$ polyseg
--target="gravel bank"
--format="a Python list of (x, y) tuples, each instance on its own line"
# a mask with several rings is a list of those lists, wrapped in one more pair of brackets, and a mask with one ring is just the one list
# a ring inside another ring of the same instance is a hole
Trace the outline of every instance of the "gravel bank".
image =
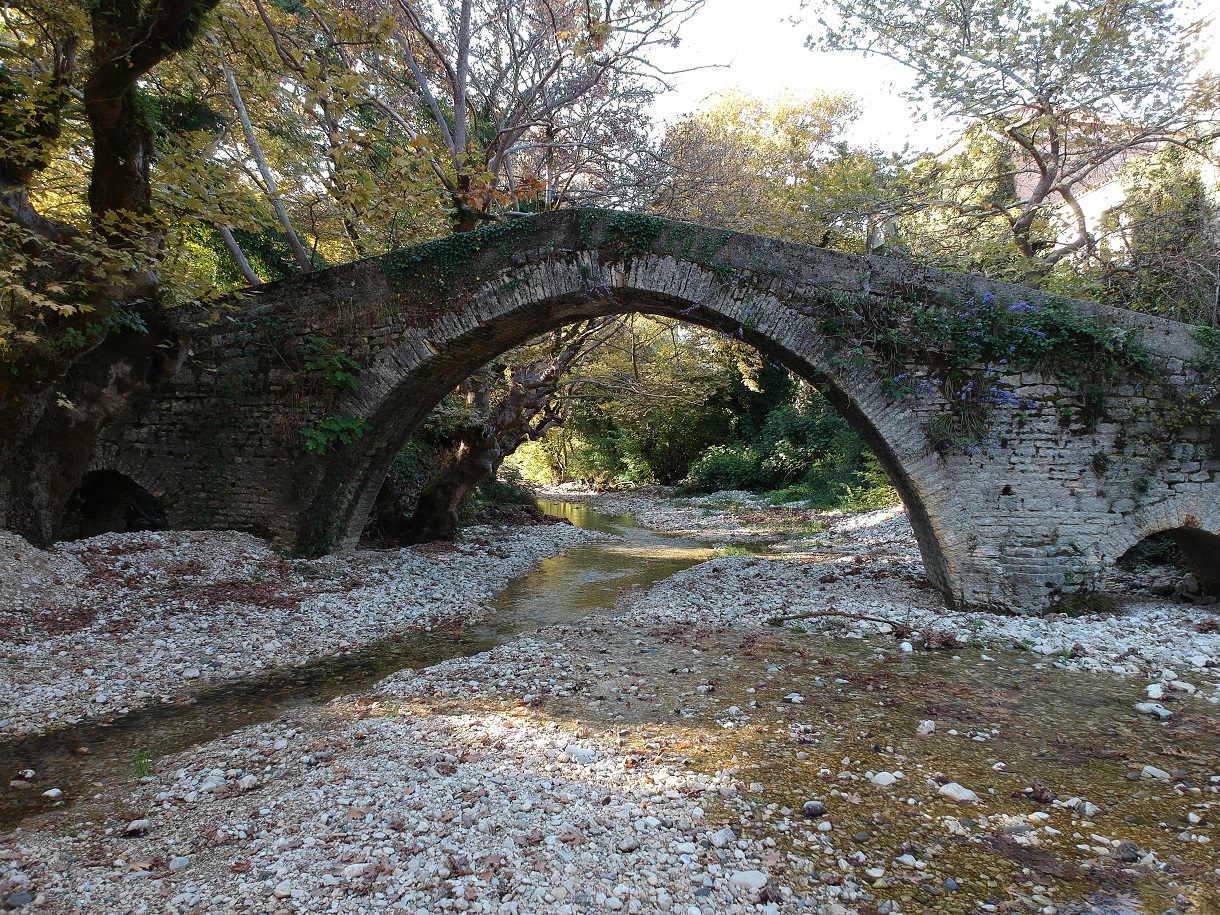
[[(648, 591), (625, 593), (616, 611), (523, 638), (485, 653), (391, 676), (366, 695), (351, 696), (156, 761), (144, 780), (122, 772), (63, 812), (53, 811), (0, 839), (0, 896), (42, 912), (458, 912), (563, 915), (666, 912), (681, 915), (1039, 912), (1043, 915), (1151, 911), (1208, 912), (1220, 898), (1211, 822), (1220, 810), (1220, 761), (1213, 747), (1216, 637), (1179, 626), (1205, 615), (1181, 605), (1134, 602), (1118, 617), (1043, 620), (948, 613), (922, 580), (903, 516), (884, 513), (822, 521), (820, 532), (803, 531), (776, 557), (725, 555), (674, 576)], [(1037, 706), (1080, 692), (1113, 693), (1095, 734), (1079, 714), (1043, 715)], [(1145, 680), (1163, 690), (1166, 721), (1136, 711)], [(923, 629), (978, 643), (959, 651), (922, 651)], [(875, 623), (820, 616), (769, 626), (775, 616), (826, 612), (831, 608), (885, 620)], [(1075, 656), (1026, 650), (1068, 635), (1082, 645)], [(833, 642), (824, 635), (860, 636), (906, 624), (914, 635)]]
[(1075, 617), (1059, 614), (1038, 617), (946, 609), (940, 594), (927, 583), (911, 527), (900, 506), (856, 515), (817, 512), (793, 506), (772, 506), (747, 492), (727, 492), (689, 499), (661, 500), (654, 494), (564, 492), (551, 492), (608, 512), (632, 512), (643, 525), (661, 530), (715, 537), (728, 544), (750, 541), (769, 542), (773, 553), (768, 557), (724, 556), (707, 569), (691, 570), (660, 585), (632, 612), (687, 623), (714, 620), (728, 623), (744, 611), (756, 618), (811, 616), (790, 622), (807, 629), (841, 635), (906, 633), (912, 648), (932, 640), (1032, 651), (1063, 669), (1102, 671), (1164, 683), (1163, 694), (1181, 698), (1194, 694), (1220, 704), (1220, 613), (1215, 609), (1154, 597), (1139, 589), (1141, 582), (1163, 578), (1164, 574), (1117, 575), (1116, 582), (1124, 591), (1114, 612)]
[(318, 657), (343, 653), (410, 628), (464, 624), (482, 615), (486, 603), (509, 579), (524, 574), (545, 557), (598, 536), (563, 523), (519, 528), (474, 527), (460, 543), (383, 551), (364, 551), (312, 560), (287, 560), (254, 536), (229, 532), (176, 532), (104, 535), (39, 551), (12, 533), (0, 532), (0, 737), (28, 734), (93, 717), (110, 716), (140, 705), (180, 699), (211, 683), (251, 676), (270, 668), (303, 664)]

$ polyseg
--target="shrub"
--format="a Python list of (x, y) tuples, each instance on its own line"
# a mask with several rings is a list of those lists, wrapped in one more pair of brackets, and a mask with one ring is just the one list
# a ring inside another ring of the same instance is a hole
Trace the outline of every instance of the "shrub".
[(767, 473), (757, 453), (748, 446), (719, 445), (708, 448), (694, 461), (683, 483), (684, 488), (697, 492), (709, 492), (723, 490), (749, 490), (766, 487)]

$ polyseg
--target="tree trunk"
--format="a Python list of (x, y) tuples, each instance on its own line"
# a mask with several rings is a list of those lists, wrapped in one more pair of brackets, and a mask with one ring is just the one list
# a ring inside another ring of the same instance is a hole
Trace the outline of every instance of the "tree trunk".
[[(107, 243), (130, 250), (139, 266), (108, 278), (78, 304), (94, 305), (92, 313), (80, 312), (72, 319), (91, 334), (89, 344), (39, 366), (10, 378), (0, 399), (0, 521), (42, 544), (54, 539), (65, 502), (79, 482), (100, 430), (176, 366), (176, 343), (161, 314), (155, 268), (164, 235), (153, 219), (150, 174), (154, 135), (140, 95), (139, 81), (156, 65), (190, 47), (217, 0), (165, 0), (146, 6), (133, 0), (98, 0), (88, 5), (93, 39), (92, 68), (83, 86), (83, 101), (92, 134), (92, 165), (88, 195), (94, 226)], [(55, 225), (35, 214), (24, 191), (25, 177), (7, 166), (0, 177), (4, 201), (25, 228), (56, 241)], [(146, 332), (104, 329), (112, 303), (121, 303), (137, 313), (147, 327)], [(75, 46), (74, 39), (56, 50), (55, 80), (63, 77), (65, 92)], [(57, 270), (61, 259), (69, 270), (82, 270), (79, 251), (48, 260), (45, 270)]]
[[(502, 462), (527, 440), (540, 438), (549, 429), (563, 424), (565, 416), (562, 378), (616, 331), (618, 317), (609, 317), (588, 322), (568, 335), (556, 331), (553, 351), (534, 362), (512, 368), (507, 385), (493, 398), (487, 381), (468, 381), (466, 389), (467, 404), (483, 418), (482, 426), (466, 428), (447, 460), (441, 462), (441, 471), (421, 493), (416, 509), (405, 525), (403, 539), (409, 543), (455, 539), (458, 529), (458, 509), (462, 499), (481, 481), (494, 475)], [(380, 530), (397, 526), (394, 519), (383, 519), (378, 516)]]
[(230, 96), (242, 127), (248, 146), (263, 180), (267, 195), (296, 260), (303, 273), (313, 272), (312, 258), (305, 250), (292, 224), (274, 178), (253, 128), (252, 123), (232, 70), (226, 65), (223, 69)]
[(483, 480), (489, 477), (503, 460), (505, 453), (497, 435), (486, 435), (482, 429), (468, 431), (463, 437), (449, 466), (422, 490), (415, 511), (404, 527), (402, 541), (410, 544), (442, 540), (451, 541), (455, 539), (459, 528), (458, 509), (463, 499)]
[(218, 231), (239, 271), (251, 286), (262, 285), (262, 280), (253, 269), (229, 227), (225, 226), (219, 226)]

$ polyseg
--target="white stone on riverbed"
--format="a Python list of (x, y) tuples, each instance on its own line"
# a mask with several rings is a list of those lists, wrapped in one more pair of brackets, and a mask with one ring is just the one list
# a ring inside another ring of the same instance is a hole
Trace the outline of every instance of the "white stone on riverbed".
[[(161, 760), (149, 781), (109, 785), (89, 811), (145, 811), (153, 826), (142, 836), (123, 836), (123, 820), (101, 820), (78, 839), (46, 827), (24, 833), (15, 844), (52, 906), (78, 898), (81, 885), (116, 911), (191, 909), (212, 912), (303, 909), (439, 911), (438, 892), (458, 911), (567, 915), (595, 909), (710, 915), (812, 911), (845, 915), (858, 905), (866, 857), (848, 844), (868, 793), (830, 784), (823, 789), (842, 825), (770, 811), (779, 847), (763, 844), (770, 827), (751, 818), (771, 798), (750, 793), (751, 769), (714, 771), (691, 749), (675, 755), (669, 726), (644, 734), (648, 698), (659, 691), (644, 654), (607, 658), (598, 654), (598, 624), (532, 635), (482, 654), (388, 677), (363, 699), (302, 710)], [(827, 606), (940, 631), (1002, 647), (1028, 637), (1084, 647), (1074, 667), (1092, 656), (1097, 670), (1156, 677), (1163, 666), (1185, 667), (1191, 654), (1220, 651), (1217, 636), (1173, 626), (1190, 608), (1136, 606), (1130, 617), (1038, 620), (946, 611), (936, 595), (906, 583), (920, 568), (904, 517), (895, 514), (835, 541), (835, 547), (879, 558), (894, 575), (863, 588), (848, 570), (866, 562), (832, 564), (839, 579), (819, 587), (820, 568), (796, 555), (780, 559), (725, 555), (643, 592), (625, 594), (614, 629), (691, 631), (735, 626), (752, 633), (777, 612)], [(480, 612), (506, 564), (482, 578), (466, 568), (487, 558), (474, 552), (398, 556), (416, 571), (390, 588), (390, 564), (354, 567), (345, 557), (309, 566), (341, 577), (311, 581), (333, 589), (300, 605), (328, 622), (331, 646), (357, 645), (369, 634), (351, 614), (353, 594), (372, 588), (375, 568), (385, 573), (385, 620), (396, 602), (403, 627), (422, 619), (441, 623), (458, 603), (447, 586), (471, 588), (461, 601)], [(265, 621), (238, 620), (250, 645), (221, 646), (201, 664), (210, 642), (224, 641), (211, 617), (206, 630), (194, 630), (189, 609), (161, 623), (167, 676), (196, 664), (213, 681), (228, 676), (234, 658), (258, 657), (273, 667), (301, 644), (287, 612), (269, 608)], [(119, 696), (122, 652), (100, 642), (69, 663), (92, 668), (49, 700), (85, 703), (100, 686)], [(790, 678), (776, 659), (773, 684), (746, 695), (723, 680), (719, 692), (750, 716), (749, 699), (773, 707), (784, 693), (823, 686)], [(937, 812), (935, 789), (913, 762), (887, 761), (907, 771), (915, 810)], [(981, 837), (1005, 824), (975, 808), (978, 823), (937, 815), (948, 834)], [(198, 855), (183, 873), (123, 869), (197, 847)], [(581, 701), (604, 695), (602, 724), (572, 722)], [(808, 883), (804, 866), (844, 873), (841, 887)], [(1073, 813), (1060, 809), (1061, 827), (1103, 812), (1079, 799)], [(888, 863), (900, 848), (874, 839), (868, 854)], [(1192, 666), (1191, 679), (1209, 689), (1215, 669)], [(108, 862), (122, 860), (125, 866), (85, 867), (81, 851)], [(824, 690), (853, 687), (827, 669)], [(358, 570), (362, 584), (347, 592), (337, 584)], [(806, 830), (807, 853), (787, 844)], [(731, 878), (749, 871), (759, 874), (743, 887)], [(142, 651), (151, 643), (135, 639), (121, 650)], [(844, 766), (855, 780), (864, 767), (858, 760)], [(251, 794), (238, 793), (247, 777), (258, 778)], [(139, 686), (156, 699), (157, 682)], [(827, 619), (824, 634), (843, 632)], [(539, 705), (516, 704), (526, 694)]]
[(1160, 704), (1153, 702), (1145, 702), (1136, 704), (1136, 709), (1141, 713), (1163, 719), (1171, 718), (1173, 713)]
[(938, 793), (952, 801), (959, 803), (978, 803), (979, 799), (978, 795), (973, 791), (955, 782), (950, 782), (943, 785), (938, 789)]
[[(0, 734), (36, 734), (69, 718), (104, 717), (167, 697), (184, 697), (212, 682), (244, 678), (274, 666), (294, 666), (412, 629), (451, 623), (466, 625), (487, 611), (484, 601), (471, 595), (489, 595), (548, 555), (601, 536), (563, 523), (519, 529), (467, 528), (467, 539), (444, 551), (399, 550), (371, 551), (288, 562), (257, 537), (237, 532), (152, 532), (108, 534), (38, 550), (14, 534), (0, 531), (0, 659)], [(54, 621), (59, 616), (84, 620), (68, 630), (33, 628), (32, 619)], [(207, 655), (206, 673), (197, 659)]]
[(765, 887), (769, 879), (765, 873), (757, 870), (743, 871), (735, 872), (729, 877), (730, 882), (735, 886), (750, 890), (757, 891)]

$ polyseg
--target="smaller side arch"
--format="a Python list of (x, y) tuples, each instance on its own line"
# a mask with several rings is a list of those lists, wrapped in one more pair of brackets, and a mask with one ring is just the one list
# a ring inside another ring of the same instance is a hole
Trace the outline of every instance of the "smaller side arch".
[(1174, 542), (1185, 557), (1203, 588), (1210, 594), (1220, 596), (1220, 534), (1188, 526), (1164, 531)]
[(1149, 538), (1164, 535), (1173, 541), (1205, 591), (1211, 595), (1220, 596), (1220, 500), (1213, 497), (1220, 488), (1220, 483), (1206, 484), (1202, 491), (1190, 498), (1168, 499), (1131, 518), (1134, 523), (1116, 529), (1107, 551), (1110, 564)]
[(163, 502), (130, 477), (112, 469), (100, 469), (87, 472), (79, 485), (67, 501), (59, 527), (61, 539), (70, 540), (90, 537), (109, 532), (131, 532), (169, 529), (169, 523)]

